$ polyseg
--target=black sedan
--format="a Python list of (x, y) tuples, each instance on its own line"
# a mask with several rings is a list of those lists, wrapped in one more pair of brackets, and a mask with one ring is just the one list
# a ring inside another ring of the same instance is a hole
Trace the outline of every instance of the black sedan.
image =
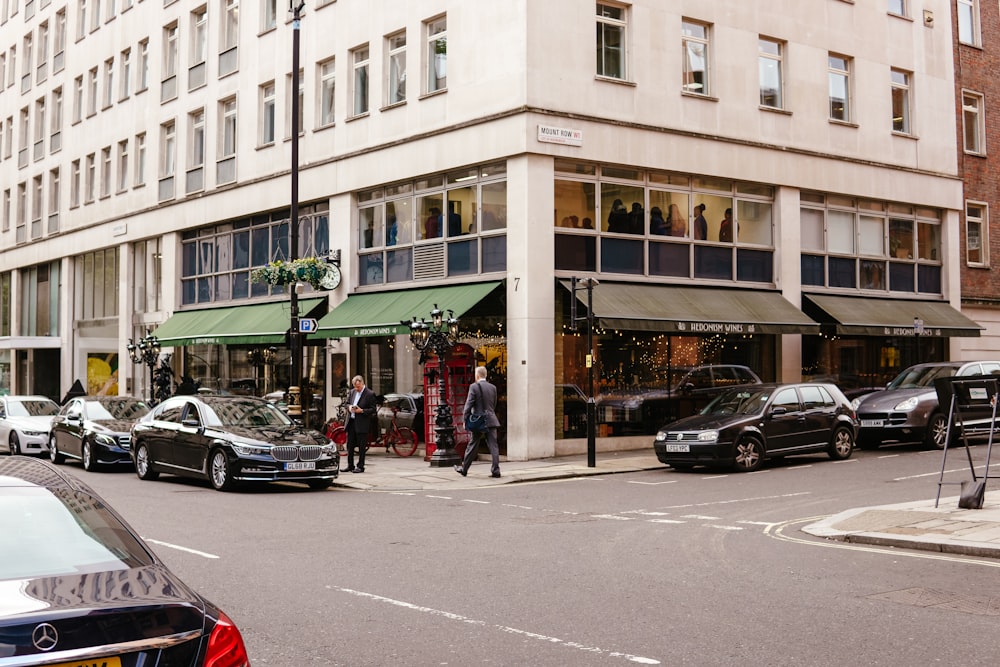
[(153, 480), (163, 473), (209, 480), (216, 490), (229, 491), (242, 482), (292, 481), (305, 483), (312, 489), (327, 489), (338, 475), (339, 457), (336, 446), (316, 430), (304, 430), (273, 404), (263, 399), (239, 396), (199, 395), (172, 397), (162, 402), (135, 424), (132, 430), (132, 458), (139, 479)]
[(0, 540), (0, 664), (24, 667), (47, 665), (102, 665), (113, 667), (140, 665), (179, 665), (194, 667), (209, 665), (250, 665), (244, 642), (236, 625), (218, 608), (178, 579), (113, 509), (88, 486), (42, 459), (14, 456), (0, 459), (0, 526), (5, 539)]
[(53, 462), (59, 464), (69, 458), (80, 460), (86, 470), (93, 471), (105, 466), (120, 464), (132, 464), (129, 449), (132, 424), (149, 411), (146, 402), (135, 398), (124, 396), (96, 396), (92, 397), (75, 397), (68, 401), (53, 420), (49, 440), (49, 456)]
[(847, 459), (852, 455), (857, 431), (856, 416), (848, 400), (835, 385), (818, 383), (776, 384), (771, 383), (732, 389), (721, 394), (699, 413), (664, 426), (655, 436), (654, 449), (659, 461), (678, 469), (689, 469), (697, 465), (729, 466), (738, 471), (752, 471), (758, 468), (764, 459), (816, 452), (826, 452), (835, 460)]

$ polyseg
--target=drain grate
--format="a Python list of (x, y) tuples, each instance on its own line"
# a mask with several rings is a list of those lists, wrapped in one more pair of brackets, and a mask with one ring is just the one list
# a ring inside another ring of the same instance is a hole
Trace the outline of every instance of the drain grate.
[(946, 609), (959, 612), (979, 615), (1000, 616), (1000, 597), (978, 596), (961, 595), (944, 591), (924, 588), (911, 588), (870, 595), (868, 598), (888, 601), (917, 607)]

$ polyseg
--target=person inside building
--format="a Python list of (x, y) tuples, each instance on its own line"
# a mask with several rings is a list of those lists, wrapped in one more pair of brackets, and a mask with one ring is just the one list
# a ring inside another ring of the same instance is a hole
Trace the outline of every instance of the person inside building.
[(626, 233), (628, 228), (629, 220), (629, 214), (621, 199), (614, 199), (611, 211), (608, 216), (607, 223), (608, 224), (607, 231), (611, 233)]
[(695, 219), (693, 225), (694, 240), (707, 240), (707, 221), (704, 216), (704, 213), (706, 209), (705, 204), (699, 203), (694, 207)]
[(731, 208), (727, 208), (724, 213), (724, 219), (720, 222), (719, 237), (720, 242), (733, 242), (733, 227), (732, 210)]
[(426, 239), (439, 237), (441, 234), (441, 209), (438, 207), (430, 207), (430, 214), (424, 224), (424, 238)]
[(670, 204), (668, 211), (667, 223), (668, 233), (674, 236), (683, 237), (687, 234), (687, 225), (686, 216), (681, 212), (680, 207), (676, 204)]
[(660, 208), (655, 206), (651, 208), (649, 226), (649, 233), (655, 235), (671, 235), (670, 222), (664, 219)]

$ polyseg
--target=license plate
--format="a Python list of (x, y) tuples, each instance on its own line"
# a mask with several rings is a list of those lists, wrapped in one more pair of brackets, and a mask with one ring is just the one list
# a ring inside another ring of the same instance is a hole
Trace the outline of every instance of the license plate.
[(871, 428), (879, 428), (884, 426), (884, 419), (862, 419), (860, 423), (862, 427)]
[(665, 444), (665, 452), (690, 453), (690, 446), (687, 444)]
[(309, 461), (305, 462), (287, 462), (285, 465), (285, 471), (294, 471), (315, 470), (315, 462)]
[(49, 667), (121, 667), (121, 662), (120, 658), (116, 656), (72, 662), (59, 663)]

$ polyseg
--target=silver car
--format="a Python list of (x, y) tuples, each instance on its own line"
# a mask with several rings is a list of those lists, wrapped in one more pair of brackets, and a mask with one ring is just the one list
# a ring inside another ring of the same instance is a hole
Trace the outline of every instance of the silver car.
[(27, 396), (8, 395), (0, 397), (0, 448), (5, 448), (11, 455), (24, 454), (40, 454), (48, 451), (48, 441), (53, 417), (59, 412), (59, 405), (47, 397), (41, 396)]
[(857, 443), (861, 449), (875, 449), (885, 442), (922, 443), (930, 449), (943, 449), (948, 430), (948, 406), (940, 407), (934, 381), (939, 378), (962, 377), (1000, 373), (1000, 361), (984, 361), (966, 362), (957, 361), (918, 364), (905, 369), (883, 389), (854, 399), (852, 404), (856, 411), (860, 425)]

